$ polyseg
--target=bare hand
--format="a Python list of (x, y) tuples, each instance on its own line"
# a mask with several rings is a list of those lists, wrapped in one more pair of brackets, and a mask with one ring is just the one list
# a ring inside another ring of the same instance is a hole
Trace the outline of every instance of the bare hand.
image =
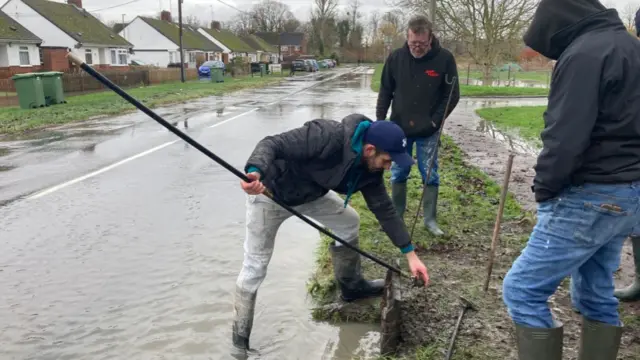
[(419, 259), (415, 252), (411, 252), (407, 254), (407, 257), (410, 269), (413, 276), (423, 281), (425, 288), (429, 283), (429, 277), (427, 269), (423, 262)]
[(252, 195), (257, 195), (261, 194), (265, 191), (265, 187), (260, 181), (260, 173), (254, 172), (246, 175), (252, 182), (247, 182), (241, 181), (241, 187), (247, 194)]

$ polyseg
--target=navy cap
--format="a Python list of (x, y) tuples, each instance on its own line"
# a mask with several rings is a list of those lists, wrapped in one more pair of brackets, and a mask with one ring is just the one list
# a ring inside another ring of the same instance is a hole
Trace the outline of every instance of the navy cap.
[(382, 120), (378, 121), (372, 122), (364, 136), (364, 142), (373, 145), (381, 151), (389, 153), (392, 159), (399, 167), (404, 168), (411, 167), (414, 163), (413, 159), (407, 151), (407, 140), (403, 130), (396, 124), (390, 121)]

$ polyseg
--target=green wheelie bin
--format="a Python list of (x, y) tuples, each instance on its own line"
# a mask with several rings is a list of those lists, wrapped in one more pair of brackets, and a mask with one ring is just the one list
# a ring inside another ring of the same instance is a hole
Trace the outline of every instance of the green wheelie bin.
[(40, 73), (42, 77), (42, 83), (45, 99), (47, 105), (56, 104), (66, 103), (64, 96), (64, 91), (62, 83), (62, 78), (63, 72), (57, 72), (53, 71), (51, 72), (46, 72)]
[(46, 106), (46, 102), (42, 85), (42, 78), (40, 74), (36, 73), (26, 73), (24, 74), (17, 74), (12, 77), (18, 95), (20, 107), (23, 109), (37, 108)]
[(220, 82), (224, 82), (223, 69), (221, 68), (211, 68), (211, 81), (214, 82), (218, 83)]

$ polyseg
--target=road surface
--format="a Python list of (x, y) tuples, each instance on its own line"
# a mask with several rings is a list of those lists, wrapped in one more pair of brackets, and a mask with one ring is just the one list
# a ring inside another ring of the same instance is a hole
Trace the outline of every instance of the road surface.
[[(0, 230), (0, 359), (228, 359), (234, 283), (241, 266), (245, 216), (244, 197), (237, 178), (140, 112), (115, 118), (100, 119), (46, 131), (25, 139), (6, 139), (0, 143)], [(356, 111), (373, 117), (376, 94), (370, 90), (371, 75), (359, 68), (326, 72), (265, 89), (245, 91), (158, 109), (158, 113), (240, 170), (258, 140), (268, 135), (294, 128), (313, 118), (339, 119)], [(305, 283), (312, 270), (319, 233), (294, 217), (281, 228), (269, 273), (259, 293), (252, 343), (261, 353), (260, 359), (351, 359), (354, 355), (366, 356), (375, 346), (378, 334), (366, 325), (335, 326), (311, 321)]]

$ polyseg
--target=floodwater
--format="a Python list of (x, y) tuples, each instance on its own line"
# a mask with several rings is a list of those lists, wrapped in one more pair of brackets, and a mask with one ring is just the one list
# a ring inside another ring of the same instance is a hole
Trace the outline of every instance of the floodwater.
[[(113, 118), (95, 120), (49, 130), (26, 137), (0, 140), (0, 289), (0, 359), (229, 359), (234, 282), (242, 264), (245, 212), (245, 199), (237, 178), (142, 113), (137, 113)], [(313, 118), (339, 119), (356, 111), (374, 117), (375, 95), (370, 89), (370, 69), (348, 69), (314, 75), (265, 89), (249, 90), (227, 96), (212, 97), (156, 110), (163, 117), (240, 170), (257, 141), (268, 135), (294, 128)], [(376, 357), (379, 335), (375, 326), (352, 324), (341, 326), (315, 322), (310, 317), (311, 301), (307, 298), (305, 284), (313, 269), (318, 232), (294, 217), (280, 228), (269, 272), (259, 292), (251, 345), (260, 352), (259, 359), (343, 359)]]

